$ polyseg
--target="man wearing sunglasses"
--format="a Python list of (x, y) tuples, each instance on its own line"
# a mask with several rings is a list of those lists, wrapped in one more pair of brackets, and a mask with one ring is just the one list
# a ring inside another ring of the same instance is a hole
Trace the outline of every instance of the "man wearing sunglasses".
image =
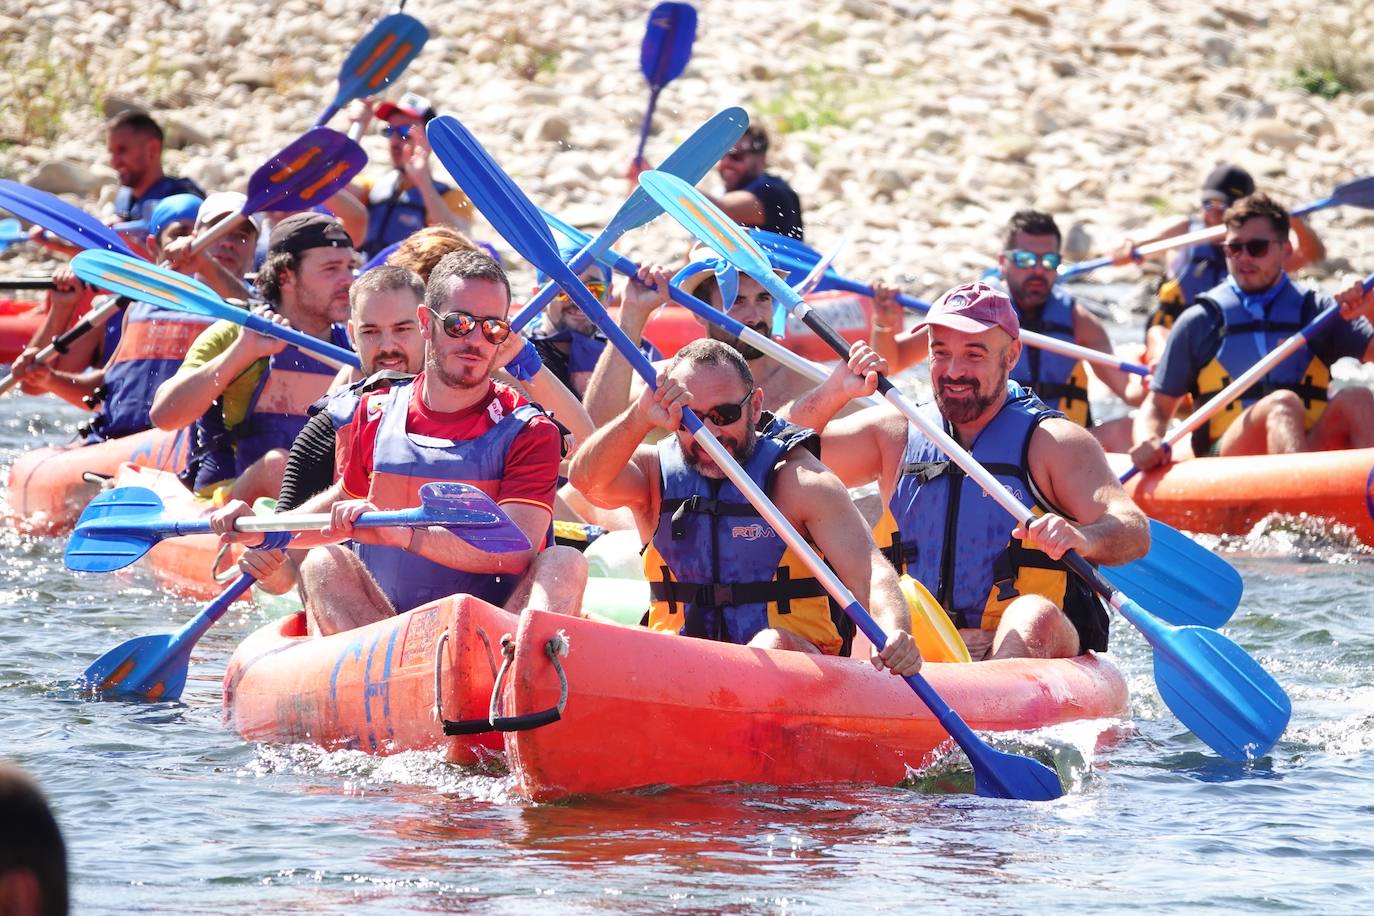
[[(883, 559), (847, 491), (813, 454), (815, 434), (763, 414), (763, 395), (738, 352), (718, 340), (696, 340), (682, 348), (659, 375), (657, 391), (646, 390), (615, 421), (597, 431), (574, 457), (569, 479), (591, 502), (604, 508), (630, 507), (644, 544), (644, 569), (651, 586), (647, 626), (657, 630), (757, 647), (833, 655), (847, 654), (853, 627), (829, 601), (821, 584), (681, 425), (682, 410), (689, 406), (791, 523), (824, 554), (836, 574), (892, 636), (885, 649), (873, 656), (874, 666), (903, 676), (920, 670), (920, 653), (910, 635), (910, 615), (891, 566)], [(655, 427), (670, 433), (655, 446), (640, 444)]]
[(1374, 294), (1366, 293), (1358, 282), (1331, 298), (1293, 284), (1283, 266), (1291, 251), (1288, 213), (1265, 194), (1252, 194), (1228, 208), (1223, 219), (1228, 231), (1221, 247), (1228, 261), (1229, 278), (1203, 294), (1180, 316), (1168, 340), (1150, 384), (1150, 391), (1135, 419), (1133, 461), (1143, 471), (1168, 463), (1169, 457), (1160, 442), (1184, 395), (1191, 394), (1196, 405), (1205, 402), (1334, 302), (1340, 303), (1343, 318), (1302, 347), (1193, 434), (1192, 447), (1195, 455), (1256, 455), (1374, 446), (1374, 396), (1368, 388), (1354, 385), (1329, 398), (1330, 365), (1344, 356), (1374, 362), (1374, 330), (1366, 317), (1374, 306)]
[[(544, 546), (550, 528), (562, 441), (554, 421), (509, 388), (491, 380), (500, 346), (512, 332), (507, 318), (510, 305), (509, 281), (499, 265), (482, 251), (458, 251), (445, 256), (431, 275), (417, 315), (424, 344), (423, 372), (412, 381), (365, 395), (355, 412), (338, 482), (295, 511), (332, 513), (328, 529), (298, 535), (294, 547), (313, 548), (300, 565), (300, 583), (311, 634), (326, 635), (380, 620), (450, 594), (466, 593), (517, 611), (531, 605), (563, 613), (577, 613), (586, 577), (586, 562), (574, 548)], [(465, 542), (441, 526), (418, 528), (354, 528), (355, 519), (368, 511), (412, 508), (419, 504), (418, 488), (429, 481), (463, 481), (479, 487), (502, 507), (533, 545), (527, 552), (490, 553)], [(228, 525), (216, 525), (228, 540), (257, 541), (227, 532)], [(356, 553), (339, 544), (350, 539), (357, 543)]]
[(768, 135), (762, 126), (751, 124), (731, 151), (725, 154), (716, 167), (724, 185), (724, 194), (711, 199), (725, 213), (741, 225), (759, 228), (803, 240), (802, 208), (797, 194), (783, 178), (767, 172), (767, 155), (770, 143)]
[[(365, 203), (368, 213), (367, 235), (361, 249), (366, 258), (370, 258), (425, 226), (448, 225), (466, 233), (471, 228), (472, 204), (461, 190), (435, 180), (430, 171), (430, 150), (423, 126), (437, 114), (428, 100), (414, 93), (405, 93), (398, 102), (384, 102), (376, 107), (375, 117), (386, 125), (380, 130), (387, 140), (391, 169), (380, 176), (365, 176), (350, 186), (350, 192)], [(357, 116), (365, 121), (371, 118), (370, 104), (358, 103)]]
[[(997, 259), (1021, 328), (1111, 354), (1112, 344), (1102, 321), (1056, 286), (1061, 257), (1061, 233), (1052, 215), (1041, 211), (1023, 210), (1014, 214), (1005, 230), (1003, 251)], [(1121, 450), (1129, 445), (1129, 420), (1094, 427), (1088, 397), (1088, 367), (1078, 360), (1026, 345), (1011, 373), (1012, 380), (1032, 389), (1048, 407), (1062, 412), (1070, 419), (1093, 432), (1106, 446)], [(1144, 398), (1144, 390), (1134, 376), (1115, 368), (1093, 365), (1091, 371), (1119, 397), (1134, 407)]]
[(821, 430), (825, 460), (846, 487), (877, 483), (886, 511), (877, 528), (877, 540), (896, 567), (925, 586), (955, 622), (974, 660), (1020, 657), (1067, 657), (1107, 647), (1108, 617), (1099, 599), (1059, 561), (1069, 548), (1095, 563), (1122, 564), (1144, 555), (1150, 542), (1147, 520), (1116, 479), (1097, 440), (1009, 377), (1022, 349), (1017, 316), (1006, 294), (982, 282), (955, 287), (935, 302), (923, 322), (930, 335), (929, 369), (935, 399), (919, 409), (952, 435), (1020, 499), (1034, 507), (1038, 517), (1024, 529), (900, 413), (883, 407), (833, 419), (845, 403), (876, 390), (876, 357), (862, 341), (853, 345), (848, 363), (839, 365), (828, 379), (786, 413), (790, 420)]

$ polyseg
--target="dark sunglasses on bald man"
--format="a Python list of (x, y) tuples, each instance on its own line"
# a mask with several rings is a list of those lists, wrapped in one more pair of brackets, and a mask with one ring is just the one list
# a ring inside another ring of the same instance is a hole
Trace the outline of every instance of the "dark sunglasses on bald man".
[(441, 314), (426, 306), (427, 310), (441, 326), (445, 334), (451, 338), (460, 339), (469, 335), (472, 331), (480, 326), (483, 336), (494, 345), (499, 345), (506, 341), (512, 332), (510, 321), (494, 318), (482, 318), (460, 311), (455, 311)]
[(1275, 240), (1267, 239), (1253, 239), (1242, 241), (1226, 241), (1222, 246), (1226, 256), (1233, 258), (1239, 256), (1242, 251), (1253, 258), (1259, 258), (1266, 255), (1270, 246)]
[(718, 427), (728, 426), (738, 421), (741, 417), (744, 406), (752, 396), (756, 389), (751, 388), (738, 403), (725, 403), (706, 409), (697, 410), (698, 416)]

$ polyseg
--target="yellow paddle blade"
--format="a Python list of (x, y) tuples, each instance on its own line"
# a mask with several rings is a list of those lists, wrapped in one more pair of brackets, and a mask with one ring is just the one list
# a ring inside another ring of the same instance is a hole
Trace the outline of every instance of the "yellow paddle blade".
[(967, 648), (949, 616), (922, 583), (905, 574), (900, 577), (900, 586), (910, 611), (912, 635), (917, 643), (923, 659), (928, 662), (970, 662), (971, 658)]

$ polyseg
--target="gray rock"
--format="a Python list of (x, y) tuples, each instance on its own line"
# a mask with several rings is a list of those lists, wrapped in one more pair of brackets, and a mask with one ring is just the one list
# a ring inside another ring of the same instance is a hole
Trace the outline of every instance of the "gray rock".
[(1295, 150), (1309, 143), (1311, 138), (1283, 121), (1274, 118), (1258, 120), (1250, 126), (1249, 133), (1250, 137), (1255, 143), (1289, 151)]
[(1199, 47), (1203, 57), (1209, 64), (1218, 67), (1230, 66), (1236, 52), (1236, 43), (1221, 33), (1203, 34)]
[(275, 81), (270, 68), (266, 63), (244, 63), (230, 73), (226, 80), (228, 84), (245, 86), (250, 89), (267, 88), (272, 87)]
[(87, 195), (97, 190), (104, 182), (87, 167), (71, 160), (62, 159), (56, 160), (50, 159), (39, 164), (32, 174), (26, 178), (25, 183), (32, 187), (55, 194), (69, 193)]
[(549, 112), (536, 117), (530, 124), (524, 135), (524, 141), (528, 144), (539, 142), (552, 142), (565, 143), (570, 136), (571, 126), (564, 116), (556, 112)]
[(126, 110), (143, 110), (146, 106), (133, 99), (108, 93), (102, 100), (101, 106), (104, 117), (108, 119)]
[(180, 118), (169, 118), (162, 121), (165, 137), (165, 147), (171, 149), (182, 149), (189, 146), (208, 146), (211, 142), (209, 136), (197, 127)]

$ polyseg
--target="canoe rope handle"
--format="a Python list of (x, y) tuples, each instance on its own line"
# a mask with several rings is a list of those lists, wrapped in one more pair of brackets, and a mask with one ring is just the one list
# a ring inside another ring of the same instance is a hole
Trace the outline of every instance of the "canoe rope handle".
[(559, 658), (569, 653), (569, 641), (565, 632), (561, 630), (547, 641), (544, 650), (554, 668), (560, 682), (560, 698), (554, 707), (538, 712), (514, 716), (501, 716), (500, 697), (505, 677), (515, 657), (515, 640), (511, 634), (503, 635), (501, 642), (503, 661), (494, 684), (487, 718), (453, 721), (442, 718), (442, 648), (447, 638), (447, 631), (441, 638), (436, 648), (435, 683), (436, 712), (443, 726), (443, 734), (450, 736), (480, 734), (494, 731), (505, 732), (529, 730), (553, 723), (560, 719), (568, 698), (568, 680)]
[(237, 578), (239, 574), (235, 564), (231, 561), (226, 568), (221, 569), (221, 564), (232, 547), (229, 543), (222, 543), (212, 562), (211, 571), (212, 579), (217, 583), (224, 583)]

